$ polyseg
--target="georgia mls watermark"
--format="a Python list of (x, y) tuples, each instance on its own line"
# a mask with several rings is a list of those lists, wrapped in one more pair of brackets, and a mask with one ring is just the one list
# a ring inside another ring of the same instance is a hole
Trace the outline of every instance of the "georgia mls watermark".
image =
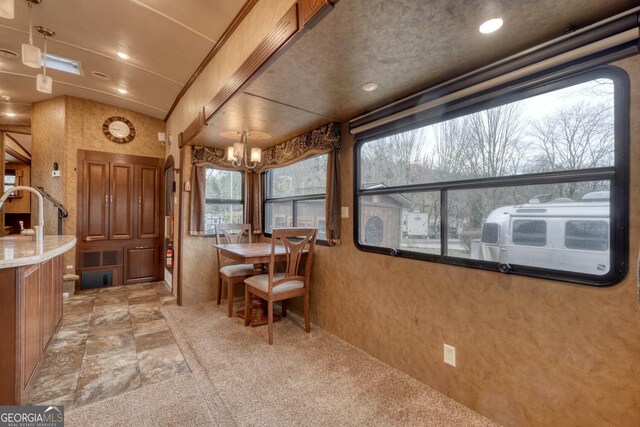
[(64, 427), (64, 406), (0, 406), (0, 427)]

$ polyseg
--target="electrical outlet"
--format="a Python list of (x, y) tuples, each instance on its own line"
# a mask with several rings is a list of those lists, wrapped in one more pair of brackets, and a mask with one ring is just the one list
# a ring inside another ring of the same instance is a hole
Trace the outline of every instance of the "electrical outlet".
[(55, 171), (52, 171), (52, 177), (60, 177), (61, 175), (61, 171), (57, 170), (53, 170)]
[(341, 218), (349, 218), (349, 208), (347, 207), (342, 207), (341, 210)]
[(447, 344), (444, 344), (444, 362), (454, 367), (456, 366), (456, 348)]

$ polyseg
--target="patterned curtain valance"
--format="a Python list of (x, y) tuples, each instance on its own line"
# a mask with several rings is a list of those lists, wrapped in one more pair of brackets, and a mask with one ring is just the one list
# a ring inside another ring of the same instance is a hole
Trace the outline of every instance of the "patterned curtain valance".
[(198, 146), (193, 146), (192, 155), (192, 164), (207, 164), (216, 167), (220, 167), (224, 169), (235, 169), (233, 165), (226, 159), (226, 150), (217, 148)]
[[(304, 158), (311, 154), (329, 152), (340, 147), (341, 137), (340, 128), (340, 124), (333, 122), (309, 132), (279, 144), (263, 151), (262, 156), (262, 161), (255, 170), (260, 171), (271, 168), (282, 166)], [(235, 169), (231, 163), (226, 158), (226, 149), (197, 146), (193, 146), (192, 164), (207, 164), (227, 169)]]
[(257, 167), (261, 170), (282, 166), (301, 159), (313, 153), (329, 152), (340, 147), (341, 139), (340, 124), (334, 122), (323, 126), (312, 131), (291, 139), (268, 149), (264, 150), (262, 156), (262, 163)]

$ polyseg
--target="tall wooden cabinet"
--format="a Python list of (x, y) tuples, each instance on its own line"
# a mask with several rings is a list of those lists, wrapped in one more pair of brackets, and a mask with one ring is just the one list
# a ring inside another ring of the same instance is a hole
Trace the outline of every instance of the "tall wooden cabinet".
[(161, 230), (162, 206), (160, 202), (162, 193), (161, 167), (162, 159), (79, 150), (78, 214), (81, 219), (78, 223), (78, 234), (81, 238), (77, 252), (77, 263), (82, 288), (138, 283), (146, 281), (158, 280), (161, 270)]

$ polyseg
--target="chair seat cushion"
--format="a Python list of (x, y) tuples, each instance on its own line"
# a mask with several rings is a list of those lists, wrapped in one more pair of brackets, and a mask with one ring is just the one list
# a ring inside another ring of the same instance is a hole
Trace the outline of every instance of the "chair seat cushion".
[[(269, 274), (263, 274), (261, 275), (257, 275), (246, 279), (245, 283), (255, 288), (264, 292), (268, 292)], [(288, 281), (274, 287), (272, 292), (275, 294), (283, 293), (297, 289), (300, 289), (304, 287), (304, 282), (297, 280), (292, 281)], [(284, 273), (278, 273), (274, 275), (274, 281), (284, 278)]]
[(228, 265), (220, 268), (220, 273), (228, 277), (235, 277), (251, 275), (255, 272), (252, 264), (236, 264), (234, 265)]

